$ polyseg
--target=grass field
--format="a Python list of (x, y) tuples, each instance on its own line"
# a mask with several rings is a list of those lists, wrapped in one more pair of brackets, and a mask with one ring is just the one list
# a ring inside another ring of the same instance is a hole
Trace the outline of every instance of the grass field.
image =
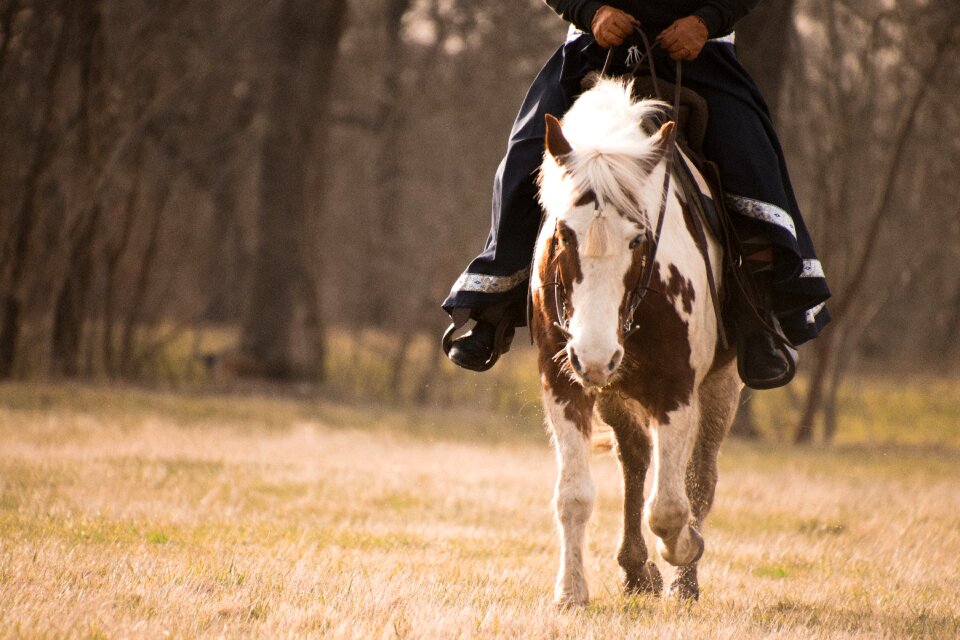
[[(956, 638), (960, 636), (960, 600), (956, 585), (960, 551), (960, 427), (955, 422), (958, 391), (945, 387), (885, 409), (883, 384), (851, 390), (845, 402), (868, 413), (853, 412), (841, 447), (799, 450), (776, 444), (727, 443), (716, 506), (706, 529), (707, 552), (701, 565), (702, 599), (694, 605), (621, 594), (614, 555), (620, 518), (619, 478), (614, 458), (604, 454), (594, 460), (600, 499), (590, 529), (591, 605), (583, 610), (557, 612), (550, 601), (558, 548), (549, 503), (554, 477), (554, 460), (539, 421), (477, 411), (360, 409), (330, 400), (178, 394), (92, 387), (14, 384), (0, 386), (0, 637), (239, 637), (449, 638), (492, 637), (553, 638)], [(882, 430), (896, 409), (920, 426), (898, 440)]]

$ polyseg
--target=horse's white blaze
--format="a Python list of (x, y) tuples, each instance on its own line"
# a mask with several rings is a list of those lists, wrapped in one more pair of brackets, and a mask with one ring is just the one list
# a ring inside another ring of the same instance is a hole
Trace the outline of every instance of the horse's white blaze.
[[(620, 304), (625, 293), (624, 278), (632, 263), (632, 253), (628, 248), (631, 241), (639, 232), (639, 227), (614, 213), (607, 213), (608, 250), (605, 256), (587, 257), (582, 250), (579, 257), (582, 280), (573, 287), (570, 296), (571, 312), (569, 329), (571, 336), (568, 346), (579, 360), (589, 383), (602, 385), (613, 371), (610, 367), (612, 361), (619, 365), (618, 354), (622, 353), (620, 329)], [(577, 235), (578, 239), (585, 238), (594, 213), (591, 211), (568, 217), (565, 222)]]
[(558, 603), (566, 605), (587, 603), (589, 597), (584, 565), (584, 545), (587, 521), (592, 513), (595, 499), (595, 486), (591, 476), (589, 463), (590, 441), (566, 415), (566, 404), (557, 399), (548, 386), (543, 384), (543, 402), (557, 457), (558, 473), (554, 499), (554, 507), (561, 538), (561, 559), (555, 587), (555, 597)]

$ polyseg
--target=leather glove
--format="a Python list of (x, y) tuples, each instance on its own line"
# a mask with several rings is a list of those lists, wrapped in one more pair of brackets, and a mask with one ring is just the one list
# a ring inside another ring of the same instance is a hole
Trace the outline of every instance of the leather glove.
[(677, 60), (691, 61), (696, 59), (709, 38), (709, 31), (705, 22), (699, 16), (688, 16), (678, 20), (658, 35), (657, 40), (660, 44), (669, 54), (672, 59)]
[(639, 21), (628, 13), (608, 5), (603, 5), (595, 14), (590, 28), (596, 41), (602, 48), (608, 48), (622, 44), (626, 38), (633, 32), (635, 26), (639, 26)]

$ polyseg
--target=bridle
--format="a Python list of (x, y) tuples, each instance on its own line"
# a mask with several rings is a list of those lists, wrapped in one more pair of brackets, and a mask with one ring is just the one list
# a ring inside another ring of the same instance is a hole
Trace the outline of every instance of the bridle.
[[(641, 258), (641, 269), (633, 289), (629, 292), (623, 315), (619, 322), (622, 340), (625, 341), (640, 328), (635, 314), (650, 288), (652, 279), (669, 197), (673, 168), (673, 161), (676, 150), (676, 131), (679, 115), (681, 87), (681, 63), (678, 59), (676, 63), (676, 76), (671, 117), (674, 123), (666, 143), (665, 161), (666, 165), (655, 229), (652, 235), (648, 227), (644, 244), (644, 254)], [(546, 287), (551, 286), (555, 288), (555, 301), (556, 319), (553, 324), (567, 340), (571, 339), (567, 314), (566, 290), (561, 279), (559, 263), (556, 268), (554, 281), (542, 285)], [(644, 43), (650, 73), (656, 95), (662, 99), (652, 55), (652, 49), (648, 39), (641, 29), (635, 28)], [(614, 49), (610, 48), (601, 75), (606, 76), (613, 60)], [(601, 215), (601, 207), (599, 197), (595, 201), (595, 215)], [(639, 59), (631, 73), (635, 75), (644, 61)]]

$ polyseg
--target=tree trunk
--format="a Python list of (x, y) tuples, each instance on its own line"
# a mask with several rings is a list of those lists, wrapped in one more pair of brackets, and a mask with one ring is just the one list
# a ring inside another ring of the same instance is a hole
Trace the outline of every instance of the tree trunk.
[(14, 19), (20, 8), (19, 4), (16, 0), (12, 0), (0, 11), (0, 74), (2, 74), (6, 59), (6, 55), (9, 47)]
[(401, 74), (405, 69), (401, 34), (403, 18), (410, 6), (412, 0), (386, 0), (382, 10), (380, 80), (376, 118), (371, 133), (377, 143), (374, 162), (377, 186), (369, 222), (365, 231), (366, 249), (369, 259), (364, 261), (360, 287), (372, 302), (364, 305), (366, 317), (372, 326), (383, 327), (406, 320), (406, 311), (389, 304), (397, 298), (389, 294), (397, 288), (405, 289), (405, 283), (397, 281), (398, 276), (409, 272), (401, 268), (403, 242), (398, 235), (402, 229), (402, 136), (404, 125), (404, 112), (401, 97), (403, 86)]
[(749, 14), (738, 23), (736, 33), (736, 44), (738, 56), (759, 86), (775, 122), (779, 112), (794, 35), (793, 12), (796, 0), (766, 0), (757, 5)]
[(114, 336), (116, 311), (115, 307), (118, 273), (120, 262), (128, 247), (136, 218), (136, 212), (141, 203), (142, 178), (145, 152), (145, 144), (141, 141), (137, 148), (133, 163), (132, 183), (125, 203), (119, 236), (109, 244), (105, 252), (105, 265), (102, 322), (101, 349), (104, 370), (109, 377), (113, 378), (119, 373), (116, 362)]
[[(306, 198), (308, 160), (312, 158), (315, 138), (325, 145), (327, 136), (326, 113), (333, 70), (336, 64), (339, 41), (345, 25), (346, 0), (331, 0), (321, 3), (311, 0), (284, 0), (279, 7), (275, 32), (277, 51), (267, 129), (263, 141), (258, 227), (259, 239), (253, 283), (241, 337), (241, 358), (245, 361), (244, 371), (280, 380), (299, 374), (293, 351), (294, 319), (298, 317), (297, 285), (315, 288), (314, 271), (308, 264), (314, 250), (307, 233), (310, 229)], [(313, 333), (320, 331), (318, 310), (309, 310), (299, 317), (312, 318)], [(321, 355), (315, 355), (307, 367), (315, 372), (322, 371)], [(321, 162), (331, 162), (320, 150)]]
[(17, 215), (11, 253), (9, 257), (9, 268), (0, 296), (0, 380), (12, 376), (14, 359), (21, 329), (22, 295), (20, 289), (30, 252), (30, 242), (38, 217), (38, 198), (42, 178), (50, 164), (56, 144), (54, 107), (57, 97), (55, 89), (61, 74), (64, 63), (67, 35), (66, 20), (60, 12), (61, 23), (53, 48), (52, 59), (44, 77), (44, 98), (41, 106), (40, 125), (31, 161), (24, 180), (24, 195)]
[(913, 138), (914, 131), (922, 106), (935, 85), (936, 76), (943, 67), (943, 61), (950, 50), (958, 27), (950, 22), (936, 41), (932, 57), (921, 73), (916, 89), (907, 104), (906, 117), (895, 134), (889, 163), (879, 190), (880, 195), (864, 232), (860, 234), (863, 239), (859, 254), (855, 259), (848, 278), (839, 289), (835, 287), (834, 300), (831, 307), (835, 327), (818, 338), (816, 346), (817, 357), (817, 371), (812, 378), (809, 393), (803, 414), (796, 430), (795, 443), (808, 444), (813, 438), (813, 425), (823, 405), (824, 386), (830, 375), (830, 348), (834, 342), (834, 335), (841, 331), (840, 323), (845, 323), (858, 303), (876, 259), (880, 236), (885, 227), (884, 222), (895, 212), (896, 188), (900, 182), (901, 169), (907, 155), (905, 151)]
[(815, 344), (815, 350), (816, 356), (815, 369), (810, 376), (810, 384), (801, 418), (796, 433), (794, 440), (796, 444), (805, 445), (813, 442), (815, 421), (820, 411), (823, 400), (824, 392), (829, 376), (832, 347), (835, 332), (827, 332), (818, 338)]
[(78, 373), (79, 360), (82, 337), (88, 314), (87, 301), (94, 268), (92, 247), (100, 231), (102, 210), (95, 193), (97, 179), (103, 159), (103, 120), (105, 112), (103, 79), (102, 0), (77, 3), (71, 7), (70, 29), (77, 41), (76, 50), (80, 65), (81, 85), (79, 119), (80, 127), (79, 172), (83, 177), (86, 200), (90, 202), (90, 208), (82, 213), (76, 232), (68, 239), (72, 244), (69, 257), (69, 267), (56, 300), (51, 340), (53, 372), (72, 377)]
[(171, 189), (169, 181), (163, 181), (160, 192), (156, 199), (154, 216), (148, 233), (146, 246), (139, 265), (136, 282), (133, 289), (131, 303), (123, 327), (119, 365), (119, 372), (125, 377), (132, 377), (136, 375), (134, 354), (136, 333), (143, 315), (144, 307), (160, 243), (160, 231), (162, 224), (164, 211)]

